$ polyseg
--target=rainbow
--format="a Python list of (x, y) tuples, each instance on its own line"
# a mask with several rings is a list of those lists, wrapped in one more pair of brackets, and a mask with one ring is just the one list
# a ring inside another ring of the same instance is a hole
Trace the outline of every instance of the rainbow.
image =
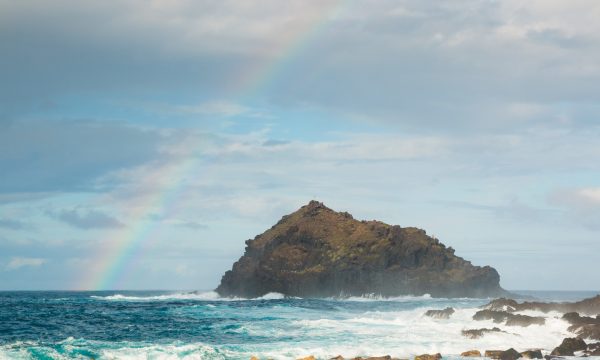
[[(150, 177), (163, 179), (164, 185), (146, 193), (141, 197), (133, 201), (127, 216), (131, 225), (123, 228), (113, 238), (104, 239), (98, 250), (93, 262), (79, 282), (78, 290), (94, 290), (117, 289), (123, 286), (128, 275), (142, 256), (144, 249), (151, 242), (153, 233), (161, 223), (157, 221), (152, 221), (151, 216), (157, 213), (169, 213), (183, 194), (186, 180), (190, 174), (199, 169), (199, 157), (193, 154), (189, 158), (164, 166), (158, 166)], [(273, 84), (324, 30), (335, 15), (350, 4), (348, 0), (336, 0), (322, 8), (317, 16), (301, 28), (286, 37), (285, 41), (270, 49), (268, 60), (251, 64), (241, 75), (232, 87), (232, 97), (242, 103), (251, 100), (269, 90)]]

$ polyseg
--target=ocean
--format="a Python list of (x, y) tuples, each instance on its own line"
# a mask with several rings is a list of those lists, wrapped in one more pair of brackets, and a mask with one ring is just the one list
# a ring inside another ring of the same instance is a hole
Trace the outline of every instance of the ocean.
[[(487, 350), (514, 348), (520, 351), (532, 348), (542, 348), (548, 353), (570, 334), (567, 330), (569, 324), (560, 318), (561, 314), (546, 314), (546, 324), (526, 327), (509, 327), (488, 321), (472, 321), (471, 316), (490, 299), (442, 299), (426, 296), (383, 299), (371, 297), (340, 299), (313, 299), (285, 298), (279, 294), (271, 294), (258, 299), (223, 299), (213, 292), (135, 291), (86, 292), (33, 291), (29, 292), (0, 292), (0, 359), (249, 359), (252, 355), (264, 359), (293, 359), (312, 355), (321, 360), (340, 355), (345, 357), (387, 355), (408, 359), (416, 354), (440, 352), (446, 358), (458, 358), (461, 352), (472, 349)], [(548, 301), (572, 301), (594, 296), (598, 292), (551, 292), (517, 291), (526, 296)], [(479, 339), (468, 339), (461, 335), (462, 329), (499, 327), (507, 332), (489, 334)], [(425, 310), (452, 307), (457, 311), (447, 320), (424, 317)]]

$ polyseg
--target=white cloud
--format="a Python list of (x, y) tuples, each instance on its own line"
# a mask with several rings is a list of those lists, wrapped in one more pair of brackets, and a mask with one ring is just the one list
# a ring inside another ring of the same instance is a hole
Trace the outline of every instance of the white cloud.
[(581, 187), (583, 188), (563, 189), (554, 191), (549, 196), (549, 202), (554, 205), (564, 209), (566, 213), (574, 223), (582, 225), (587, 229), (596, 231), (600, 229), (600, 187)]
[(584, 187), (574, 189), (558, 190), (551, 194), (550, 201), (555, 204), (566, 206), (579, 211), (600, 210), (600, 187)]
[(40, 258), (18, 257), (12, 257), (6, 266), (6, 270), (16, 270), (25, 267), (40, 267), (48, 261), (46, 259)]
[(175, 111), (188, 114), (207, 115), (213, 115), (226, 117), (230, 117), (239, 115), (250, 112), (251, 109), (236, 103), (225, 101), (215, 101), (194, 105), (180, 105), (175, 107)]

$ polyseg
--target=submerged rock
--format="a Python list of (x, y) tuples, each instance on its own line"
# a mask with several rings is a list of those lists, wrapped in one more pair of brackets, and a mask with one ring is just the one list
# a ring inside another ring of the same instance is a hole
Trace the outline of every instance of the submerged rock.
[(579, 351), (587, 350), (587, 345), (584, 340), (577, 338), (565, 338), (562, 343), (551, 352), (551, 355), (564, 356), (574, 356), (574, 352)]
[(284, 217), (270, 229), (246, 243), (245, 253), (223, 277), (216, 291), (222, 296), (235, 296), (255, 298), (273, 291), (291, 296), (311, 297), (359, 296), (367, 294), (386, 296), (430, 294), (435, 297), (486, 297), (507, 294), (499, 285), (499, 276), (496, 270), (488, 266), (478, 267), (455, 255), (453, 249), (444, 245), (418, 228), (393, 226), (377, 221), (357, 221), (350, 214), (336, 212), (314, 200), (295, 212)]
[(495, 327), (491, 329), (486, 328), (462, 330), (462, 335), (468, 338), (473, 339), (477, 339), (483, 337), (486, 333), (497, 332), (504, 332), (499, 328)]
[(481, 357), (482, 355), (480, 351), (478, 350), (470, 350), (462, 353), (461, 354), (462, 357)]
[(529, 350), (522, 352), (521, 353), (522, 357), (526, 359), (542, 359), (543, 357), (541, 350), (537, 349), (538, 350)]
[(425, 314), (425, 316), (428, 316), (433, 318), (442, 319), (449, 319), (450, 317), (455, 311), (452, 307), (448, 307), (442, 310), (428, 310)]

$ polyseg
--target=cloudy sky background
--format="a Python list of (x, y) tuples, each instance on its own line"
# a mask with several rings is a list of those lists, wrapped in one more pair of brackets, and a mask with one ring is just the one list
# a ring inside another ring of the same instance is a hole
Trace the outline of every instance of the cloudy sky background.
[[(377, 219), (394, 224), (422, 227), (474, 263), (496, 267), (507, 289), (600, 289), (596, 268), (600, 242), (600, 4), (596, 1), (337, 1), (148, 1), (0, 0), (0, 289), (211, 289), (243, 251), (244, 243), (313, 198), (361, 219)], [(125, 244), (130, 246), (122, 267), (111, 267), (112, 258)]]

